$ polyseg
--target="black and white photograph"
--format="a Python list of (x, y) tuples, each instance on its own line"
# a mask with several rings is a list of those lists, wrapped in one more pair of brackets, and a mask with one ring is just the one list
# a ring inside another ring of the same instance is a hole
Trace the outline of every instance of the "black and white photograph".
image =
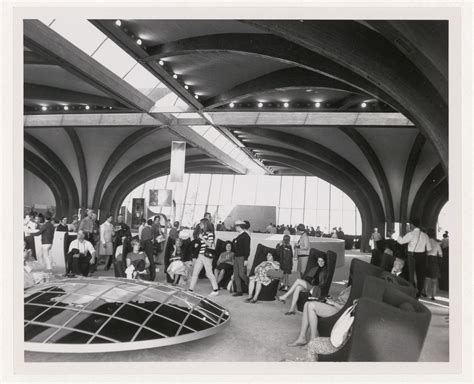
[[(463, 355), (462, 304), (471, 292), (462, 288), (473, 276), (461, 266), (470, 255), (464, 247), (463, 220), (469, 205), (461, 205), (471, 187), (462, 166), (473, 167), (460, 136), (466, 126), (462, 116), (461, 85), (471, 81), (469, 72), (461, 77), (461, 8), (394, 8), (374, 15), (359, 8), (353, 14), (340, 8), (268, 8), (269, 12), (217, 9), (217, 13), (159, 8), (96, 8), (78, 5), (70, 9), (26, 8), (16, 15), (18, 73), (20, 98), (13, 104), (20, 116), (15, 118), (19, 152), (17, 198), (11, 214), (23, 222), (14, 235), (16, 243), (23, 230), (23, 258), (13, 254), (18, 315), (14, 317), (16, 352), (24, 371), (53, 363), (59, 370), (68, 363), (122, 366), (125, 374), (133, 374), (123, 364), (140, 364), (139, 374), (168, 372), (181, 373), (169, 363), (197, 364), (202, 373), (239, 374), (237, 363), (271, 364), (270, 374), (308, 371), (306, 379), (365, 367), (363, 372), (377, 374), (371, 368), (390, 362), (385, 374), (459, 373)], [(215, 363), (228, 363), (226, 371), (212, 368)]]

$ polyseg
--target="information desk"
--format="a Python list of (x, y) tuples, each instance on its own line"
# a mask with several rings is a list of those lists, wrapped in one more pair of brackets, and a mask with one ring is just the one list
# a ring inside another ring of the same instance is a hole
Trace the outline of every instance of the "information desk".
[[(345, 262), (345, 241), (340, 239), (327, 238), (313, 237), (309, 236), (310, 243), (310, 247), (324, 252), (331, 250), (337, 254), (336, 268), (344, 266)], [(249, 260), (249, 265), (252, 265), (256, 249), (259, 243), (271, 248), (275, 248), (278, 243), (282, 241), (283, 234), (252, 233), (251, 234), (251, 248)], [(216, 231), (216, 239), (220, 239), (225, 241), (233, 239), (238, 236), (238, 232)], [(299, 236), (292, 235), (290, 240), (292, 245), (298, 241)]]

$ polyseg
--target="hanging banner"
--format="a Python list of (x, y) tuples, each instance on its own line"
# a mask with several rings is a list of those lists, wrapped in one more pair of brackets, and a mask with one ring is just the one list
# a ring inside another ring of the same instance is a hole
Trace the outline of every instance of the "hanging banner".
[(143, 198), (133, 198), (132, 201), (132, 215), (131, 228), (134, 229), (138, 229), (141, 223), (141, 219), (145, 217), (145, 199)]
[(178, 141), (172, 141), (171, 150), (170, 176), (170, 182), (179, 182), (179, 183), (183, 182), (185, 166), (185, 160), (186, 142)]
[(150, 189), (149, 192), (149, 199), (148, 206), (151, 207), (159, 207), (157, 206), (166, 207), (170, 207), (172, 204), (172, 190), (164, 189), (153, 189), (155, 190)]

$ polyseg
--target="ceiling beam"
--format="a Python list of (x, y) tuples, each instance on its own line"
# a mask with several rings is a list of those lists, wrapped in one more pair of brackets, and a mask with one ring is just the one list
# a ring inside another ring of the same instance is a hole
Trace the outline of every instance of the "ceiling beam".
[[(344, 70), (356, 75), (356, 80), (362, 77), (372, 85), (368, 87), (361, 86), (367, 93), (372, 94), (371, 89), (375, 87), (381, 99), (405, 115), (421, 129), (427, 138), (431, 140), (437, 150), (446, 173), (448, 168), (448, 106), (433, 85), (420, 70), (395, 47), (388, 43), (386, 39), (376, 32), (353, 21), (340, 21), (324, 20), (299, 22), (299, 20), (246, 20), (242, 22), (253, 26), (304, 47), (310, 51), (323, 56), (337, 66), (342, 66)], [(355, 76), (347, 75), (344, 80), (350, 81)]]
[(90, 22), (110, 38), (127, 53), (136, 60), (140, 62), (160, 80), (164, 84), (189, 105), (197, 110), (202, 109), (202, 105), (196, 97), (183, 87), (185, 85), (174, 79), (171, 73), (157, 63), (152, 61), (145, 61), (149, 54), (143, 48), (137, 45), (123, 29), (119, 28), (115, 25), (114, 20), (90, 20)]
[(204, 104), (205, 110), (209, 110), (231, 102), (237, 102), (244, 99), (258, 96), (265, 92), (282, 89), (315, 88), (323, 88), (340, 90), (352, 93), (366, 94), (362, 91), (336, 79), (325, 76), (313, 71), (309, 71), (303, 68), (296, 67), (278, 70), (240, 84), (235, 87), (220, 94), (214, 97), (204, 100)]
[(24, 83), (24, 98), (28, 99), (46, 101), (52, 101), (58, 103), (69, 103), (104, 106), (118, 108), (123, 108), (123, 105), (114, 99), (110, 98), (66, 89), (47, 86), (39, 84), (28, 83)]
[(24, 38), (25, 45), (39, 55), (55, 63), (60, 66), (116, 99), (129, 108), (145, 112), (150, 111), (154, 105), (154, 102), (139, 91), (88, 55), (47, 26), (37, 20), (24, 20), (23, 24)]

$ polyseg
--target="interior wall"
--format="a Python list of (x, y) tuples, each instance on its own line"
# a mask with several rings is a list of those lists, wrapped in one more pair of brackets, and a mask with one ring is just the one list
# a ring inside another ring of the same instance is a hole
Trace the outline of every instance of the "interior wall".
[(29, 171), (25, 169), (24, 172), (24, 206), (45, 205), (49, 207), (56, 206), (56, 203), (52, 192), (48, 186), (39, 178), (35, 175)]
[(269, 223), (276, 223), (276, 206), (260, 206), (240, 205), (236, 205), (229, 214), (224, 221), (224, 224), (229, 228), (233, 227), (236, 220), (248, 220), (251, 224), (251, 230), (254, 231), (264, 232)]

